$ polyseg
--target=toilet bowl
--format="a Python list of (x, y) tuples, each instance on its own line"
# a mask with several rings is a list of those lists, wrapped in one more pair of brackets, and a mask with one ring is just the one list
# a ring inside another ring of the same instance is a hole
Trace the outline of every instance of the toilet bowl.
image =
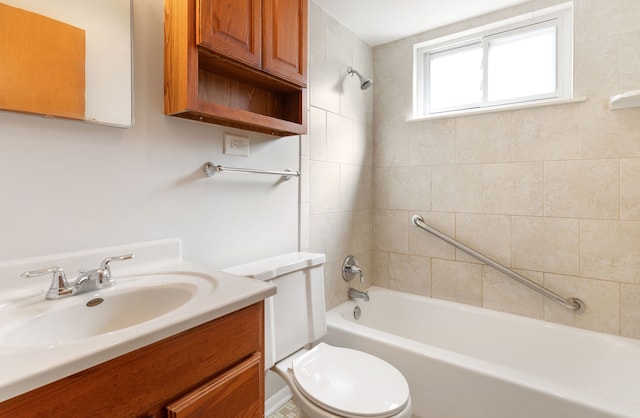
[(278, 362), (274, 367), (274, 371), (283, 378), (291, 390), (302, 417), (344, 417), (348, 418), (379, 417), (409, 418), (411, 414), (411, 406), (408, 385), (403, 375), (388, 363), (376, 357), (360, 351), (320, 343), (311, 350), (301, 350)]
[[(411, 414), (411, 402), (408, 385), (403, 375), (392, 365), (370, 354), (352, 349), (331, 346), (318, 341), (326, 334), (323, 263), (326, 259), (324, 254), (306, 253), (292, 253), (234, 267), (224, 270), (231, 273), (271, 282), (277, 286), (277, 294), (265, 300), (265, 369), (271, 369), (280, 376), (289, 387), (303, 418), (315, 418), (330, 417), (355, 418), (409, 418)], [(316, 344), (312, 349), (304, 348)]]

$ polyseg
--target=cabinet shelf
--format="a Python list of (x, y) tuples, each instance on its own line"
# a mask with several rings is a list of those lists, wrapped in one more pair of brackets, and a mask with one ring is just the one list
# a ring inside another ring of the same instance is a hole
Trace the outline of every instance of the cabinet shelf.
[[(290, 65), (291, 75), (247, 63), (246, 55), (234, 57), (228, 52), (235, 49), (216, 44), (215, 40), (225, 39), (211, 28), (203, 26), (209, 19), (196, 19), (196, 9), (203, 13), (216, 13), (216, 6), (208, 0), (165, 0), (165, 114), (195, 120), (280, 136), (304, 134), (307, 128), (306, 113), (307, 98), (306, 83), (306, 62), (306, 0), (296, 3), (300, 17), (298, 24), (300, 35), (298, 45), (301, 51), (296, 62)], [(247, 2), (233, 3), (234, 7), (243, 7), (261, 11), (262, 0), (249, 0), (250, 7)], [(197, 43), (208, 34), (213, 41)], [(261, 31), (252, 28), (246, 32), (253, 34)], [(242, 22), (256, 24), (256, 18)], [(226, 14), (227, 18), (233, 19), (234, 14)]]

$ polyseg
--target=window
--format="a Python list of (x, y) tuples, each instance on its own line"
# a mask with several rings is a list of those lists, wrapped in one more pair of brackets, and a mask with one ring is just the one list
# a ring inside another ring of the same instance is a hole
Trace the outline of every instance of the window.
[(572, 94), (573, 29), (572, 20), (572, 3), (566, 3), (552, 9), (548, 9), (451, 36), (415, 45), (415, 87), (414, 116), (417, 118), (475, 111), (490, 108), (501, 108), (539, 102), (546, 102), (570, 99)]

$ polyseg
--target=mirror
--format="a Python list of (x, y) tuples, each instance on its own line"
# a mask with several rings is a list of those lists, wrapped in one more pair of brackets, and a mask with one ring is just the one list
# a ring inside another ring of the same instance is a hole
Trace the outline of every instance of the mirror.
[[(133, 120), (132, 14), (132, 0), (0, 0), (2, 4), (47, 17), (67, 27), (74, 27), (84, 33), (85, 62), (84, 71), (84, 113), (78, 118), (87, 122), (122, 127), (131, 127)], [(32, 113), (66, 117), (64, 112), (43, 112), (18, 109), (10, 106), (3, 109), (24, 111)], [(20, 39), (3, 39), (0, 46), (18, 43)], [(33, 26), (22, 29), (31, 32), (37, 32), (39, 27)], [(2, 72), (3, 58), (0, 54), (0, 77)], [(81, 89), (75, 89), (77, 94), (81, 94)], [(65, 41), (57, 43), (69, 44)]]

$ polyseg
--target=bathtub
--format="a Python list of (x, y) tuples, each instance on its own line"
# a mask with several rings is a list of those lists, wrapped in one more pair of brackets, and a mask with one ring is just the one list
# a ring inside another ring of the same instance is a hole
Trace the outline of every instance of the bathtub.
[[(371, 353), (391, 363), (403, 373), (409, 383), (415, 416), (425, 418), (569, 418), (640, 417), (640, 341), (593, 332), (450, 302), (392, 291), (374, 286), (369, 289), (370, 301), (346, 302), (327, 312), (328, 333), (324, 340), (333, 345), (353, 348)], [(354, 319), (354, 310), (357, 305), (361, 311), (360, 319)]]

